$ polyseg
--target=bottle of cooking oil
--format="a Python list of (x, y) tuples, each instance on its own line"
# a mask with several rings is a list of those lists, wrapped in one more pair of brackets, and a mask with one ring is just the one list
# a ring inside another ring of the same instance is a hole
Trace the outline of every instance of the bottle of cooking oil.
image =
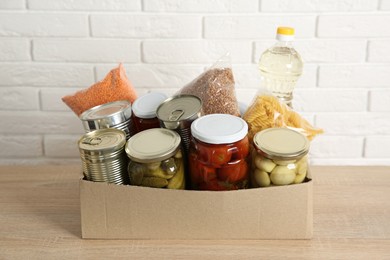
[(303, 62), (298, 52), (294, 49), (292, 44), (293, 42), (295, 33), (294, 28), (288, 27), (278, 27), (276, 37), (277, 41), (275, 45), (265, 51), (260, 58), (259, 65), (263, 85), (271, 92), (283, 102), (292, 108), (293, 91), (295, 87), (297, 80), (301, 76), (303, 67)]

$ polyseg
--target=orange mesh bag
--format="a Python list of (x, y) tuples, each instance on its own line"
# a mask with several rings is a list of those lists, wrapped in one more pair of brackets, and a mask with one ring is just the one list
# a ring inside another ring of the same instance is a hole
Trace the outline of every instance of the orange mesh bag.
[(127, 78), (125, 70), (121, 63), (117, 68), (111, 70), (107, 75), (102, 81), (96, 83), (85, 90), (81, 90), (73, 94), (62, 97), (62, 101), (69, 107), (70, 107), (78, 117), (81, 113), (93, 107), (110, 102), (121, 100), (127, 100), (132, 103), (134, 102), (137, 97), (137, 95), (133, 86)]

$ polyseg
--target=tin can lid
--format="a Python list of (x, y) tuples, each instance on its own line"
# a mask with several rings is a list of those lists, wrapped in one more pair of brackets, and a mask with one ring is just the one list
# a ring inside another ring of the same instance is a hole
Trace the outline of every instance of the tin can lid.
[(92, 130), (111, 127), (126, 121), (131, 117), (131, 103), (126, 100), (117, 101), (111, 102), (96, 106), (90, 109), (85, 111), (80, 115), (80, 119), (81, 119), (83, 123), (84, 129), (88, 130)]
[(130, 138), (127, 143), (125, 149), (127, 155), (131, 160), (145, 163), (159, 161), (167, 159), (174, 155), (180, 147), (181, 139), (178, 133), (168, 129), (162, 128), (153, 128), (138, 133)]
[(192, 120), (198, 117), (198, 113), (201, 111), (202, 103), (201, 99), (195, 96), (191, 95), (178, 95), (170, 98), (161, 103), (157, 109), (157, 116), (159, 120), (166, 122), (176, 122), (186, 120)]
[(248, 131), (248, 126), (246, 122), (241, 118), (233, 115), (227, 114), (210, 114), (199, 118), (194, 121), (191, 126), (191, 132), (193, 137), (201, 141), (212, 144), (224, 144), (233, 143), (243, 139), (247, 135)]
[(152, 118), (156, 117), (156, 111), (158, 107), (163, 101), (167, 99), (167, 97), (165, 94), (157, 92), (151, 92), (137, 98), (132, 105), (132, 110), (135, 116), (136, 116), (140, 118)]
[(310, 143), (308, 139), (303, 134), (291, 129), (287, 128), (270, 128), (259, 132), (254, 136), (253, 140), (256, 147), (268, 157), (272, 159), (293, 159), (298, 158), (307, 154), (309, 149)]
[(87, 151), (96, 152), (94, 151), (108, 152), (115, 151), (123, 147), (126, 143), (126, 135), (124, 131), (118, 129), (112, 128), (105, 129), (100, 129), (89, 132), (85, 134), (79, 139), (78, 144), (80, 150)]

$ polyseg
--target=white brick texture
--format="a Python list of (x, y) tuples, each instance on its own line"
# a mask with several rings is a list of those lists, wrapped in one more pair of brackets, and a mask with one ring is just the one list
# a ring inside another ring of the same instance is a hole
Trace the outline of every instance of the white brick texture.
[(6, 158), (21, 158), (25, 157), (29, 158), (43, 155), (42, 141), (42, 137), (28, 134), (18, 136), (14, 135), (0, 135), (0, 156)]
[(386, 159), (390, 158), (390, 136), (370, 136), (366, 138), (365, 151), (365, 157), (370, 158), (382, 158)]
[(143, 42), (143, 53), (144, 61), (148, 63), (214, 63), (220, 58), (228, 52), (230, 53), (231, 60), (236, 63), (250, 63), (252, 58), (252, 45), (246, 41), (222, 41), (220, 40), (216, 41), (186, 40), (182, 41), (176, 40), (169, 40), (165, 41), (157, 40), (152, 40)]
[(363, 65), (359, 64), (353, 65), (321, 65), (319, 71), (319, 86), (322, 87), (388, 87), (390, 80), (390, 64), (382, 65), (384, 64)]
[(25, 9), (25, 0), (4, 0), (0, 1), (0, 10), (2, 9), (6, 10), (13, 9)]
[(374, 90), (370, 91), (370, 98), (369, 102), (370, 106), (370, 111), (377, 112), (386, 112), (386, 111), (390, 112), (390, 89), (385, 89), (381, 90)]
[(217, 62), (220, 57), (229, 52), (235, 81), (235, 92), (243, 113), (253, 100), (256, 94), (265, 92), (257, 63), (262, 53), (276, 42), (275, 34), (278, 26), (290, 26), (295, 28), (295, 38), (293, 45), (302, 57), (304, 64), (303, 72), (296, 85), (293, 103), (294, 109), (316, 127), (324, 129), (325, 133), (316, 137), (311, 144), (310, 163), (320, 165), (390, 165), (390, 55), (388, 50), (390, 45), (390, 0), (210, 0), (54, 0), (0, 0), (0, 119), (0, 164), (59, 164), (80, 162), (79, 154), (76, 143), (84, 132), (81, 121), (60, 98), (86, 88), (101, 80), (121, 62), (124, 66), (127, 76), (139, 96), (151, 91), (161, 92), (171, 96)]
[(390, 31), (387, 26), (390, 22), (390, 16), (385, 14), (369, 14), (355, 15), (349, 14), (347, 15), (320, 15), (318, 22), (318, 36), (322, 38), (323, 37), (339, 38), (360, 37), (390, 37)]
[(168, 0), (164, 1), (158, 0), (144, 0), (144, 11), (161, 12), (179, 12), (177, 13), (186, 12), (205, 12), (209, 13), (216, 12), (239, 12), (252, 13), (258, 11), (258, 1), (248, 0), (242, 0), (238, 1), (234, 0), (216, 0), (210, 1), (188, 0), (185, 1), (181, 0)]
[(33, 86), (59, 86), (64, 87), (66, 86), (75, 87), (91, 85), (94, 81), (94, 74), (92, 66), (84, 65), (78, 65), (74, 64), (70, 65), (64, 64), (36, 63), (0, 63), (0, 79), (1, 77), (0, 85)]
[(141, 0), (114, 0), (116, 1), (108, 0), (84, 0), (80, 1), (68, 0), (57, 0), (53, 1), (41, 0), (28, 0), (28, 7), (33, 10), (70, 10), (93, 11), (137, 11), (141, 10)]
[(374, 11), (377, 6), (377, 1), (373, 0), (342, 0), (344, 1), (336, 0), (317, 1), (309, 0), (261, 0), (261, 11), (268, 12), (333, 12), (341, 12), (364, 11)]
[(204, 19), (204, 34), (205, 38), (215, 39), (219, 38), (228, 39), (250, 39), (275, 38), (276, 28), (282, 24), (288, 24), (296, 28), (297, 34), (297, 38), (307, 38), (314, 37), (315, 31), (316, 17), (312, 15), (305, 15), (301, 16), (293, 15), (281, 15), (277, 16), (273, 15), (264, 15), (260, 16), (246, 15), (240, 16), (206, 16)]
[(31, 60), (30, 49), (30, 42), (28, 39), (6, 38), (2, 38), (0, 42), (0, 60), (3, 61), (27, 61)]
[(131, 40), (95, 39), (38, 39), (33, 41), (33, 54), (34, 60), (39, 61), (84, 62), (98, 62), (102, 63), (113, 62), (127, 62), (134, 63), (140, 61), (140, 42)]
[(27, 110), (25, 111), (34, 110), (39, 110), (39, 90), (35, 88), (21, 87), (0, 87), (0, 110)]
[(380, 62), (378, 63), (386, 62), (390, 63), (390, 55), (388, 49), (390, 45), (390, 40), (371, 40), (369, 41), (368, 50), (368, 61), (371, 62)]
[(79, 37), (88, 36), (88, 22), (87, 15), (82, 14), (46, 13), (0, 13), (0, 36), (30, 36), (35, 37), (46, 36)]
[(80, 156), (78, 148), (78, 141), (82, 135), (46, 135), (44, 139), (44, 149), (46, 157), (61, 158), (74, 158)]
[(200, 38), (202, 29), (201, 26), (201, 16), (187, 15), (129, 15), (117, 14), (113, 15), (99, 14), (94, 14), (90, 16), (92, 35), (97, 37), (140, 38)]

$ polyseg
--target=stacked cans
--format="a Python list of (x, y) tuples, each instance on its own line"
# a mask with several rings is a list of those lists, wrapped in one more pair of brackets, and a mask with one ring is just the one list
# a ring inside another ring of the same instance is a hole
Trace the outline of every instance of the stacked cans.
[(98, 182), (106, 182), (118, 184), (129, 184), (126, 168), (127, 169), (128, 160), (125, 152), (126, 136), (124, 131), (113, 128), (101, 129), (87, 133), (80, 138), (78, 142), (79, 149), (82, 162), (83, 171), (84, 175), (88, 180)]
[(96, 106), (84, 112), (79, 116), (82, 121), (84, 129), (87, 132), (93, 131), (99, 129), (114, 128), (122, 130), (126, 133), (126, 140), (130, 139), (130, 134), (132, 126), (132, 122), (131, 117), (132, 113), (131, 102), (124, 100), (116, 101)]

